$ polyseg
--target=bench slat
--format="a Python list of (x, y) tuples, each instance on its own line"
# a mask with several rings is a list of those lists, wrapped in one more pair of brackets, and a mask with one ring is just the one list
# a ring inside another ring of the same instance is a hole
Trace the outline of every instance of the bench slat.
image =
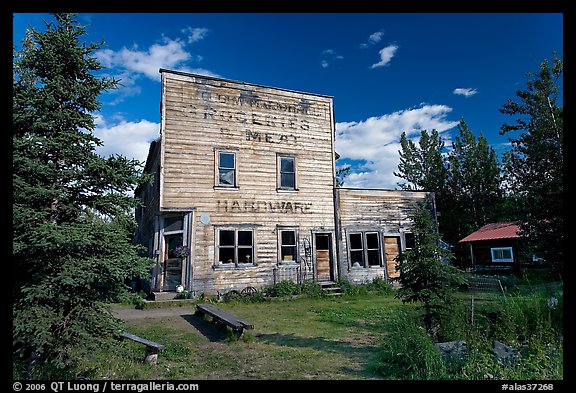
[(253, 329), (253, 324), (239, 318), (231, 313), (209, 304), (198, 304), (197, 308), (199, 311), (209, 315), (225, 323), (234, 328), (238, 329), (242, 329), (244, 328), (249, 329)]
[(121, 336), (125, 338), (127, 338), (139, 343), (146, 345), (147, 347), (151, 347), (156, 349), (161, 350), (165, 349), (165, 346), (161, 344), (145, 339), (128, 332), (124, 332)]

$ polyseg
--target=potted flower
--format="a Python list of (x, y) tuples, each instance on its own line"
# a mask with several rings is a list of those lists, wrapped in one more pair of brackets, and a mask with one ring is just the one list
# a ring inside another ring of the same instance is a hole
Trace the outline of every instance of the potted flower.
[(174, 255), (176, 258), (180, 258), (183, 259), (189, 256), (190, 254), (190, 249), (186, 246), (182, 245), (177, 247), (176, 247), (174, 251)]

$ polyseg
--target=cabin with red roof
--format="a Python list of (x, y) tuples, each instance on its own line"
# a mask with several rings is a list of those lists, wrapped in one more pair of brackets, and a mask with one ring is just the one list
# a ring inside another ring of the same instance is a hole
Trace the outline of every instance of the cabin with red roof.
[(521, 264), (528, 262), (525, 251), (524, 242), (520, 235), (520, 228), (518, 224), (513, 222), (500, 222), (487, 224), (459, 241), (459, 243), (468, 244), (469, 246), (472, 265), (477, 271), (490, 270), (513, 270), (518, 271)]

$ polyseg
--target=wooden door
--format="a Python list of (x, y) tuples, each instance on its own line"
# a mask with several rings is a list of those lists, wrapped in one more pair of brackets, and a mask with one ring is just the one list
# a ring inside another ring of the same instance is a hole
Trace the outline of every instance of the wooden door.
[(387, 274), (389, 278), (395, 278), (399, 276), (399, 272), (396, 271), (397, 257), (400, 251), (400, 237), (396, 236), (384, 236), (384, 248), (386, 260), (386, 266)]
[(332, 269), (331, 251), (331, 238), (330, 234), (315, 234), (316, 260), (316, 273), (318, 281), (328, 281), (332, 280), (333, 276), (331, 269)]

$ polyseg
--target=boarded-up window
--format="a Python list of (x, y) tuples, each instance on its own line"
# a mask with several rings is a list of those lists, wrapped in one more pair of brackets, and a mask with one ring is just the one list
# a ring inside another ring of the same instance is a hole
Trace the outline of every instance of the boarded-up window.
[(278, 156), (279, 178), (279, 183), (278, 185), (280, 189), (289, 190), (296, 190), (296, 161), (295, 157), (287, 156)]
[(396, 271), (397, 262), (397, 258), (400, 251), (400, 236), (384, 236), (384, 247), (387, 273), (389, 278), (394, 278), (399, 276), (399, 272)]
[(254, 245), (253, 230), (234, 230), (218, 230), (218, 260), (219, 264), (243, 264), (254, 263)]
[(226, 187), (236, 187), (236, 160), (235, 153), (227, 152), (219, 152), (218, 157), (218, 185)]

